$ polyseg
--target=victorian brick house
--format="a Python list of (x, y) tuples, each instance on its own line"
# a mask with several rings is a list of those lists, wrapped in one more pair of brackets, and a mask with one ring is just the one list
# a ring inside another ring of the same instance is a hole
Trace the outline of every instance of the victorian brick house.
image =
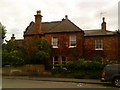
[[(28, 27), (26, 29), (24, 33), (24, 38), (25, 40), (33, 38), (33, 39), (37, 39), (44, 38), (48, 40), (52, 45), (53, 47), (52, 58), (51, 62), (54, 64), (61, 64), (66, 62), (64, 61), (71, 61), (75, 60), (80, 56), (84, 56), (86, 60), (92, 60), (95, 55), (99, 55), (104, 58), (103, 59), (105, 62), (106, 60), (113, 61), (120, 61), (120, 36), (119, 32), (115, 32), (109, 31), (106, 30), (106, 25), (105, 18), (103, 18), (103, 21), (101, 25), (101, 29), (97, 30), (83, 30), (75, 25), (74, 23), (69, 20), (67, 15), (66, 14), (65, 19), (60, 20), (62, 21), (46, 22), (42, 22), (42, 16), (40, 11), (37, 11), (37, 13), (35, 16), (35, 22), (32, 21)], [(76, 52), (78, 53), (75, 53)]]

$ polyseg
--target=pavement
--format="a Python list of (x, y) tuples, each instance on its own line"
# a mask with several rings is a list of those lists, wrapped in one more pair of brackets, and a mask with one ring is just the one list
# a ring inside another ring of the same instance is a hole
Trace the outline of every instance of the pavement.
[(105, 82), (102, 82), (98, 79), (81, 79), (69, 78), (65, 78), (51, 77), (40, 77), (36, 76), (38, 77), (32, 76), (2, 76), (2, 78), (9, 79), (17, 79), (30, 80), (44, 81), (48, 81), (61, 82), (69, 82), (80, 83), (93, 84), (102, 84)]

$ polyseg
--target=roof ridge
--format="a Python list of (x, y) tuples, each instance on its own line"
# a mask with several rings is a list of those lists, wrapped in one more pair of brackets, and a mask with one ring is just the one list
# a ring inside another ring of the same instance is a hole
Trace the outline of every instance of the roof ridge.
[(50, 22), (42, 22), (42, 24), (49, 23), (54, 23), (63, 22), (61, 21), (52, 21)]

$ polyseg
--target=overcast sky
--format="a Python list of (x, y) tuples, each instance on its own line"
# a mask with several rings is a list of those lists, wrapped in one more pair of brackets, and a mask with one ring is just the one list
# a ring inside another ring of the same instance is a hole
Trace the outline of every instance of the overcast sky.
[(84, 30), (99, 29), (101, 28), (102, 17), (104, 16), (106, 18), (107, 28), (109, 30), (114, 31), (118, 29), (118, 3), (120, 0), (0, 0), (0, 22), (5, 26), (6, 26), (7, 31), (6, 38), (7, 40), (10, 39), (11, 35), (14, 33), (17, 39), (22, 39), (23, 37), (23, 32), (32, 20), (33, 22), (34, 20), (34, 15), (35, 15), (37, 10), (41, 10), (42, 16), (43, 16), (42, 21), (43, 22), (60, 21), (66, 15), (68, 15), (68, 18), (79, 27)]

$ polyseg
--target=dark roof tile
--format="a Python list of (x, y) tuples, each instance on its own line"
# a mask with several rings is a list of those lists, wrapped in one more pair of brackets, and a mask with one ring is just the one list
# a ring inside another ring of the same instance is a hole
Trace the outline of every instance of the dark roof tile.
[(100, 29), (95, 29), (97, 30), (84, 30), (84, 34), (85, 32), (84, 36), (94, 36), (107, 35), (114, 35), (115, 33), (116, 32), (106, 30), (106, 32), (104, 32)]
[[(72, 32), (81, 31), (83, 30), (78, 27), (73, 23), (69, 20), (67, 19), (65, 19), (61, 21), (49, 22), (42, 22), (42, 26), (41, 27), (42, 33), (52, 33), (65, 32)], [(24, 35), (29, 35), (34, 34), (35, 24), (36, 23), (32, 22), (30, 24), (26, 29), (24, 33)]]

